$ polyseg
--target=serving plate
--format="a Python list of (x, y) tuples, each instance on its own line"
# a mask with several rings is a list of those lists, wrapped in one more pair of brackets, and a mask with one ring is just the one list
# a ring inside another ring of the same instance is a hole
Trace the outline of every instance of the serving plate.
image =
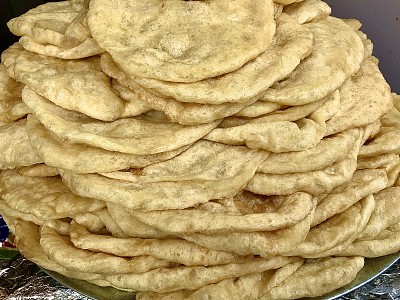
[[(321, 297), (311, 298), (315, 300), (332, 300), (344, 295), (354, 290), (372, 280), (384, 272), (399, 260), (400, 256), (399, 252), (394, 254), (365, 260), (365, 266), (358, 274), (356, 278), (349, 284)], [(59, 282), (72, 289), (90, 298), (98, 300), (131, 300), (135, 299), (135, 294), (131, 292), (127, 292), (109, 287), (100, 287), (85, 281), (68, 278), (52, 271), (44, 270), (49, 275)]]

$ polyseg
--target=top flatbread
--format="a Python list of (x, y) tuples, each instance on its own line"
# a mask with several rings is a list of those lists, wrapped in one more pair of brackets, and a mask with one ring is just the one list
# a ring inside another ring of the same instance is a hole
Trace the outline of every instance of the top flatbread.
[(151, 1), (123, 0), (91, 0), (88, 15), (88, 23), (93, 36), (100, 46), (110, 53), (116, 62), (128, 73), (136, 76), (154, 78), (167, 81), (186, 82), (192, 82), (220, 75), (235, 70), (267, 49), (275, 32), (274, 8), (272, 0), (248, 0), (226, 1), (222, 0), (206, 1), (175, 1), (155, 0)]
[(312, 49), (313, 36), (310, 30), (305, 26), (300, 25), (294, 19), (283, 13), (276, 21), (277, 26), (275, 35), (270, 46), (264, 52), (235, 71), (216, 77), (192, 83), (176, 83), (163, 81), (147, 78), (133, 78), (137, 83), (156, 94), (171, 97), (181, 102), (190, 102), (216, 104), (231, 102), (244, 103), (252, 99), (258, 99), (273, 83), (286, 77), (295, 69), (302, 59), (309, 55)]

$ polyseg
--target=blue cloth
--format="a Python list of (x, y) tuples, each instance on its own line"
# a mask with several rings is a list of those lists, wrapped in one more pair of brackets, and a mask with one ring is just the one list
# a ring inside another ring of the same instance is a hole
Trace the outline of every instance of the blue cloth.
[(2, 242), (6, 240), (9, 234), (9, 230), (6, 224), (1, 216), (0, 217), (0, 242)]

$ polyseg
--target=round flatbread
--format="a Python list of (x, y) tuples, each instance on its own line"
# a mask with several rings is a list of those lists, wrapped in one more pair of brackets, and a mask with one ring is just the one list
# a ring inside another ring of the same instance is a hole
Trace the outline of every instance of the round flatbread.
[(101, 148), (106, 150), (138, 155), (146, 155), (160, 153), (174, 150), (189, 145), (198, 140), (208, 133), (218, 125), (219, 121), (207, 124), (192, 126), (185, 126), (178, 124), (169, 122), (163, 113), (152, 111), (137, 117), (119, 119), (113, 122), (103, 122), (93, 119), (82, 114), (64, 109), (55, 105), (29, 88), (25, 87), (23, 91), (23, 100), (33, 112), (34, 115), (49, 131), (62, 140), (66, 140), (72, 143), (82, 144)]
[(267, 49), (275, 32), (274, 7), (271, 0), (246, 0), (230, 1), (218, 0), (209, 2), (197, 1), (169, 1), (161, 0), (146, 2), (134, 0), (115, 1), (101, 0), (91, 0), (88, 16), (88, 23), (93, 36), (102, 48), (111, 54), (113, 58), (124, 71), (134, 76), (154, 78), (167, 81), (184, 82), (193, 82), (227, 73), (235, 70)]
[(92, 212), (100, 210), (106, 206), (104, 202), (97, 200), (78, 196), (72, 193), (68, 187), (63, 183), (60, 177), (31, 177), (20, 175), (14, 170), (3, 171), (0, 177), (1, 190), (2, 194), (1, 197), (8, 205), (12, 209), (20, 212), (33, 215), (40, 219), (48, 220), (53, 219), (61, 219), (73, 216), (80, 213), (88, 212)]
[(276, 33), (270, 46), (262, 53), (254, 59), (248, 62), (238, 69), (229, 73), (216, 77), (192, 83), (179, 83), (169, 82), (146, 78), (133, 78), (137, 83), (154, 93), (166, 97), (173, 98), (181, 102), (189, 102), (215, 104), (220, 104), (228, 102), (245, 103), (252, 99), (258, 99), (273, 83), (286, 77), (296, 68), (302, 59), (308, 56), (312, 49), (313, 36), (310, 30), (305, 26), (299, 24), (286, 14), (282, 14), (276, 21), (277, 25)]
[(109, 77), (101, 71), (98, 58), (92, 58), (84, 60), (78, 60), (70, 61), (39, 55), (26, 51), (21, 51), (15, 61), (14, 69), (14, 73), (17, 80), (22, 82), (42, 96), (45, 97), (57, 105), (66, 109), (80, 112), (93, 118), (105, 121), (111, 121), (115, 120), (122, 115), (124, 108), (124, 101), (117, 96), (112, 90)]
[(26, 13), (18, 17), (11, 19), (7, 24), (12, 33), (18, 36), (31, 36), (37, 43), (55, 45), (61, 47), (70, 48), (79, 45), (82, 41), (82, 37), (75, 34), (69, 34), (68, 28), (79, 14), (86, 9), (84, 3), (74, 5), (72, 1), (62, 1), (58, 2), (51, 2), (40, 5), (30, 10)]
[(340, 108), (336, 115), (331, 118), (327, 123), (327, 130), (326, 135), (330, 135), (351, 128), (368, 125), (373, 123), (391, 110), (393, 106), (393, 102), (389, 86), (378, 68), (378, 60), (374, 57), (369, 57), (363, 61), (358, 72), (348, 79), (339, 90), (340, 94), (341, 102)]
[(348, 77), (352, 75), (359, 69), (360, 65), (364, 58), (364, 45), (356, 32), (342, 20), (332, 17), (304, 24), (312, 31), (314, 37), (313, 51), (310, 56), (301, 62), (299, 66), (285, 79), (275, 84), (267, 90), (262, 99), (269, 101), (287, 105), (300, 105), (316, 101), (325, 97), (340, 87)]
[(188, 266), (203, 266), (220, 265), (235, 262), (246, 261), (247, 258), (242, 258), (236, 255), (225, 252), (211, 250), (178, 238), (162, 239), (121, 238), (91, 233), (84, 227), (72, 221), (69, 231), (72, 243), (78, 248), (98, 252), (107, 253), (122, 257), (150, 256)]
[(152, 164), (167, 160), (172, 158), (186, 150), (189, 146), (181, 147), (172, 151), (146, 155), (137, 155), (105, 150), (101, 148), (95, 147), (63, 141), (58, 138), (47, 130), (33, 115), (28, 116), (27, 129), (30, 143), (37, 153), (47, 165), (71, 171), (77, 173), (92, 173), (111, 172), (125, 169), (136, 168), (142, 168)]
[(285, 7), (284, 12), (301, 24), (325, 18), (331, 14), (331, 9), (328, 4), (320, 0), (305, 0), (300, 2), (294, 3)]
[(3, 125), (0, 126), (0, 141), (2, 141), (0, 144), (0, 169), (10, 169), (23, 166), (28, 166), (43, 162), (42, 158), (35, 151), (30, 144), (26, 128), (27, 119), (22, 119), (16, 122)]
[(364, 258), (357, 256), (355, 257), (340, 257), (336, 258), (332, 257), (316, 260), (308, 260), (291, 276), (278, 286), (273, 288), (264, 295), (260, 300), (297, 299), (305, 297), (316, 297), (330, 292), (351, 282), (364, 265)]
[(267, 153), (251, 150), (245, 147), (234, 147), (212, 142), (201, 140), (181, 154), (170, 160), (149, 166), (141, 170), (133, 170), (125, 172), (117, 172), (97, 174), (78, 174), (60, 170), (61, 175), (70, 188), (77, 194), (116, 203), (130, 210), (141, 210), (146, 211), (176, 209), (182, 209), (214, 199), (219, 199), (225, 197), (232, 197), (242, 190), (247, 183), (253, 176), (260, 162), (266, 158)]
[(241, 232), (270, 231), (292, 226), (304, 219), (314, 209), (314, 204), (311, 195), (304, 193), (296, 193), (288, 196), (276, 197), (265, 197), (247, 192), (243, 192), (230, 199), (225, 199), (200, 205), (198, 209), (176, 210), (149, 212), (131, 212), (134, 216), (144, 223), (148, 225), (168, 233), (175, 234), (187, 234), (199, 232), (211, 234), (219, 234), (233, 232)]

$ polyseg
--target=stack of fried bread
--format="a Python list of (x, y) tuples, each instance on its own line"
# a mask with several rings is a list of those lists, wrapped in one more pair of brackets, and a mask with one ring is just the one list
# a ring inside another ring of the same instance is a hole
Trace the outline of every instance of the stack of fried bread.
[(391, 91), (379, 69), (371, 41), (360, 30), (360, 22), (332, 17), (330, 7), (321, 0), (153, 1), (125, 0), (72, 0), (43, 4), (8, 22), (10, 30), (22, 38), (0, 55), (0, 212), (15, 235), (18, 248), (26, 258), (49, 270), (99, 285), (136, 292), (136, 299), (291, 299), (323, 295), (351, 282), (364, 265), (364, 259), (394, 253), (400, 250), (400, 99)]

